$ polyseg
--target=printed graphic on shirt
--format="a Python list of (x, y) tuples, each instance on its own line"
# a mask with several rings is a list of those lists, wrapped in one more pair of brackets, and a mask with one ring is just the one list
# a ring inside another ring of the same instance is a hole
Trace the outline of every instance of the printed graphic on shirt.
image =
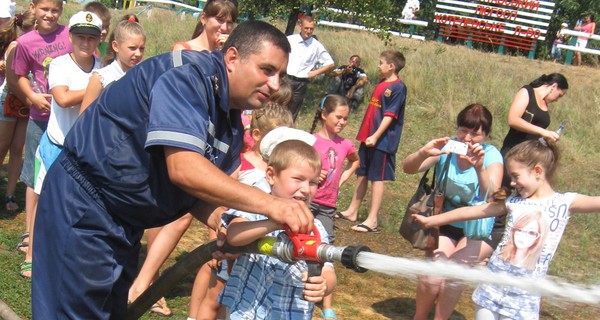
[(525, 199), (518, 197), (511, 197), (505, 201), (509, 212), (505, 235), (497, 250), (497, 257), (508, 263), (516, 269), (532, 271), (534, 277), (544, 276), (554, 255), (570, 217), (569, 208), (574, 194), (569, 193), (565, 194), (556, 194), (548, 199), (540, 200)]
[(47, 80), (49, 76), (49, 66), (53, 59), (52, 57), (46, 57), (43, 61), (42, 65), (44, 70), (44, 75)]
[(328, 167), (327, 170), (327, 175), (325, 179), (319, 188), (320, 189), (322, 189), (328, 187), (335, 179), (336, 168), (336, 164), (338, 160), (338, 155), (336, 151), (333, 147), (330, 147), (327, 151), (327, 163)]
[(509, 233), (508, 240), (506, 244), (502, 246), (499, 255), (505, 261), (517, 267), (532, 270), (534, 269), (540, 256), (548, 231), (547, 224), (540, 211), (535, 212), (524, 213), (515, 220)]
[(40, 61), (42, 56), (48, 56), (50, 57), (55, 56), (62, 55), (64, 51), (68, 49), (66, 43), (62, 42), (58, 42), (54, 43), (48, 44), (44, 47), (38, 48), (32, 52), (32, 55), (35, 61)]

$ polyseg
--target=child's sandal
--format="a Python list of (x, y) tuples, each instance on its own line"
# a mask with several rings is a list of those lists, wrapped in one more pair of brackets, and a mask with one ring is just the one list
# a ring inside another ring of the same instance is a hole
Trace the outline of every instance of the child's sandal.
[(31, 279), (32, 275), (31, 270), (32, 272), (32, 261), (23, 261), (20, 265), (20, 274), (22, 277)]
[(11, 211), (12, 212), (18, 210), (19, 207), (17, 203), (16, 204), (16, 199), (14, 195), (10, 196), (7, 195), (5, 198), (5, 207), (7, 211)]
[(20, 241), (19, 242), (17, 245), (16, 250), (21, 252), (26, 254), (29, 246), (29, 242), (24, 240), (29, 239), (29, 234), (27, 231), (19, 236)]

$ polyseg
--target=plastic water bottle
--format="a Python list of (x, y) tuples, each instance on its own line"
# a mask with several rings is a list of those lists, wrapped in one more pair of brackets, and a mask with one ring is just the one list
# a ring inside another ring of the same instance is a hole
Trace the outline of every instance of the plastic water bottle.
[[(564, 125), (560, 125), (558, 129), (555, 132), (560, 136), (564, 129)], [(546, 140), (542, 137), (541, 138), (540, 136), (539, 141), (542, 143), (547, 146), (547, 144)]]
[(555, 131), (558, 135), (562, 135), (561, 134), (564, 129), (564, 125), (560, 125), (559, 128)]
[(30, 72), (28, 76), (29, 78), (31, 89), (36, 93), (45, 93), (45, 91), (43, 87), (36, 81), (32, 73)]

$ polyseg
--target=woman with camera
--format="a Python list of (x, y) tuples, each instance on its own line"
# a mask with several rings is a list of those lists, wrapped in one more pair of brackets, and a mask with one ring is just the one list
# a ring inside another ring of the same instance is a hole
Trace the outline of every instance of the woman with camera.
[[(463, 109), (457, 116), (457, 133), (455, 138), (444, 137), (430, 141), (418, 151), (406, 157), (403, 163), (403, 172), (411, 174), (422, 172), (436, 165), (436, 183), (440, 183), (440, 178), (446, 161), (450, 161), (448, 168), (442, 213), (458, 208), (474, 204), (481, 199), (486, 200), (486, 196), (491, 196), (502, 181), (503, 169), (503, 161), (500, 152), (492, 145), (486, 143), (492, 128), (492, 115), (486, 107), (480, 104), (471, 104)], [(464, 222), (440, 227), (439, 244), (436, 250), (426, 252), (426, 257), (435, 260), (451, 260), (457, 263), (476, 264), (489, 257), (500, 241), (504, 227), (504, 219), (498, 218), (489, 238), (485, 240), (474, 240), (466, 238), (462, 229)], [(435, 302), (435, 319), (449, 319), (464, 287), (460, 284), (437, 277), (421, 276), (417, 287), (415, 320), (426, 319)], [(466, 144), (466, 152), (460, 152), (460, 144)], [(459, 143), (459, 147), (449, 146)], [(450, 150), (461, 153), (451, 153)]]

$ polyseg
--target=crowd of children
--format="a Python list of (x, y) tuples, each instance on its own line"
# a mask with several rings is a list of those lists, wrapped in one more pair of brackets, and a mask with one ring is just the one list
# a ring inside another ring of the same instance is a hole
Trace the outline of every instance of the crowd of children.
[[(11, 155), (22, 154), (23, 144), (25, 148), (24, 160), (21, 168), (21, 157), (10, 156), (10, 180), (6, 198), (6, 207), (10, 210), (18, 209), (14, 200), (14, 185), (16, 185), (16, 171), (20, 170), (20, 179), (27, 186), (25, 203), (26, 219), (25, 231), (20, 237), (19, 249), (25, 253), (25, 258), (20, 268), (21, 276), (31, 278), (34, 228), (38, 195), (45, 176), (46, 171), (60, 152), (63, 141), (69, 130), (78, 117), (89, 79), (101, 67), (100, 58), (103, 41), (109, 30), (111, 16), (109, 10), (99, 2), (87, 3), (83, 10), (70, 17), (67, 27), (58, 23), (63, 9), (63, 1), (45, 0), (33, 0), (28, 11), (16, 15), (2, 31), (3, 35), (16, 37), (16, 28), (20, 27), (24, 35), (5, 49), (8, 75), (3, 86), (3, 92), (13, 94), (29, 106), (29, 117), (13, 119), (5, 118), (0, 122), (7, 131), (2, 140), (6, 145), (6, 150), (10, 146)], [(118, 25), (114, 33), (121, 34), (121, 39), (110, 44), (119, 50), (119, 43), (132, 47), (127, 42), (132, 35), (121, 29), (129, 29), (133, 22), (128, 25)], [(136, 55), (137, 62), (131, 61), (131, 57), (122, 56), (121, 60), (127, 65), (121, 68), (126, 70), (142, 59), (143, 51)], [(133, 32), (142, 37), (137, 43), (143, 48), (144, 39), (142, 26), (135, 23), (137, 29)], [(105, 73), (105, 85), (112, 81), (118, 79), (118, 75)]]
[[(63, 149), (65, 137), (77, 119), (111, 82), (116, 81), (143, 59), (146, 40), (145, 32), (136, 16), (128, 15), (118, 22), (106, 42), (111, 18), (110, 11), (99, 2), (92, 2), (70, 17), (68, 27), (57, 23), (63, 9), (62, 0), (33, 0), (29, 11), (14, 15), (14, 7), (0, 8), (10, 14), (9, 20), (2, 16), (2, 70), (3, 77), (1, 107), (8, 94), (12, 94), (29, 106), (29, 117), (11, 119), (0, 114), (0, 159), (10, 150), (9, 179), (5, 200), (7, 210), (18, 210), (14, 195), (18, 171), (27, 188), (25, 201), (26, 225), (18, 247), (26, 256), (19, 269), (22, 276), (31, 278), (34, 230), (37, 201), (47, 170)], [(378, 69), (381, 80), (374, 90), (357, 136), (360, 145), (357, 151), (353, 142), (340, 136), (346, 126), (351, 110), (346, 98), (335, 94), (325, 96), (317, 108), (310, 133), (293, 128), (293, 118), (287, 108), (291, 99), (290, 86), (283, 81), (281, 87), (261, 109), (241, 116), (246, 125), (246, 147), (240, 155), (241, 165), (232, 176), (242, 182), (279, 197), (301, 201), (309, 207), (315, 218), (315, 225), (324, 243), (335, 243), (334, 226), (336, 217), (358, 222), (359, 209), (371, 180), (371, 205), (366, 219), (351, 228), (358, 233), (379, 233), (378, 216), (383, 199), (384, 181), (395, 181), (396, 155), (403, 129), (407, 87), (398, 75), (406, 63), (403, 54), (395, 49), (381, 52)], [(499, 192), (494, 195), (494, 201), (478, 207), (462, 207), (431, 218), (413, 217), (427, 228), (476, 218), (508, 214), (504, 236), (487, 264), (492, 271), (505, 272), (522, 277), (541, 277), (545, 275), (571, 213), (599, 211), (600, 199), (572, 193), (560, 194), (553, 191), (550, 182), (558, 163), (558, 153), (554, 140), (543, 143), (535, 139), (518, 144), (505, 155), (506, 171), (517, 194), (508, 196)], [(337, 319), (333, 308), (333, 293), (337, 280), (333, 264), (326, 262), (320, 275), (307, 275), (307, 263), (300, 261), (290, 264), (260, 254), (242, 254), (236, 260), (210, 261), (199, 270), (194, 284), (188, 319), (311, 319), (315, 303), (321, 303), (322, 319)], [(496, 319), (500, 316), (524, 319), (538, 319), (540, 297), (524, 290), (481, 284), (473, 294), (477, 319)], [(211, 0), (206, 5), (191, 40), (174, 44), (173, 50), (217, 50), (223, 46), (238, 15), (236, 4), (229, 0)], [(128, 301), (133, 302), (158, 276), (158, 271), (190, 224), (193, 217), (189, 214), (165, 226), (148, 231), (148, 256), (129, 291)], [(212, 215), (227, 231), (227, 241), (233, 246), (243, 246), (265, 236), (277, 236), (284, 227), (256, 213), (219, 207)], [(339, 189), (355, 172), (358, 177), (350, 206), (344, 211), (337, 211)], [(153, 312), (167, 316), (172, 315), (162, 297), (152, 308)], [(548, 208), (558, 208), (560, 215), (551, 214)], [(446, 140), (435, 146), (441, 152)], [(24, 160), (21, 170), (21, 156), (24, 144)], [(212, 239), (216, 237), (216, 230), (210, 229)]]

